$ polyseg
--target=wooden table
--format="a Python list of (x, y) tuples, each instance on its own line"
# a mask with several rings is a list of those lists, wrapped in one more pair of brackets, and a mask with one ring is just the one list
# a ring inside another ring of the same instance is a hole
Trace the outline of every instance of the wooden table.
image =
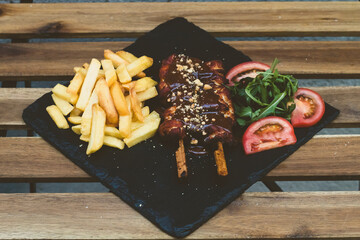
[[(134, 3), (16, 4), (0, 5), (0, 38), (11, 38), (12, 43), (0, 44), (0, 80), (4, 82), (0, 92), (0, 125), (2, 136), (6, 136), (6, 129), (27, 129), (21, 117), (24, 108), (50, 89), (31, 88), (31, 81), (48, 81), (71, 80), (73, 66), (81, 65), (92, 57), (101, 57), (104, 48), (116, 50), (129, 45), (132, 41), (76, 42), (74, 38), (130, 38), (139, 36), (165, 21), (176, 16), (183, 16), (218, 37), (273, 37), (294, 36), (296, 41), (241, 41), (228, 38), (226, 42), (258, 61), (269, 63), (277, 56), (281, 61), (280, 72), (293, 74), (304, 82), (310, 79), (331, 79), (335, 86), (313, 88), (329, 103), (341, 110), (340, 116), (327, 127), (334, 128), (360, 128), (360, 86), (339, 86), (337, 79), (358, 79), (360, 75), (360, 41), (304, 41), (303, 37), (314, 36), (360, 36), (360, 2), (228, 2), (214, 3)], [(360, 239), (360, 192), (338, 192), (281, 192), (245, 193), (188, 238), (286, 238)], [(111, 193), (27, 193), (23, 194), (0, 194), (0, 239), (89, 238), (170, 238)], [(360, 135), (318, 135), (267, 175), (264, 181), (271, 190), (281, 191), (274, 181), (321, 180), (360, 180)], [(91, 182), (96, 181), (85, 173), (39, 137), (31, 137), (32, 132), (28, 131), (29, 137), (0, 137), (0, 182), (24, 182), (32, 184), (42, 182)], [(70, 38), (69, 42), (28, 43), (29, 38)], [(15, 88), (15, 82), (24, 81), (27, 88)]]

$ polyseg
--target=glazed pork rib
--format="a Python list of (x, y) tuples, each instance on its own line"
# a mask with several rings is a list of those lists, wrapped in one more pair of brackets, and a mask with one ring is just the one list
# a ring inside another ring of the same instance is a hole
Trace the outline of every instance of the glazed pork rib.
[(163, 61), (160, 71), (159, 95), (166, 109), (163, 113), (164, 120), (159, 129), (160, 135), (176, 139), (182, 139), (186, 142), (190, 142), (190, 149), (198, 149), (202, 146), (218, 143), (224, 143), (231, 142), (233, 138), (232, 129), (234, 122), (234, 111), (232, 103), (229, 96), (229, 92), (223, 84), (224, 82), (223, 67), (221, 61), (213, 61), (205, 62), (198, 59), (186, 56), (183, 54), (172, 55)]

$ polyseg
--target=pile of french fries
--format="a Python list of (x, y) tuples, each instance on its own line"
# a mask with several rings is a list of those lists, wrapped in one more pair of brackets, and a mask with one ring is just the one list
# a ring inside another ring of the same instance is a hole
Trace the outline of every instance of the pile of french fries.
[(125, 144), (130, 148), (136, 144), (153, 136), (156, 132), (160, 123), (160, 115), (155, 111), (150, 112), (149, 106), (144, 106), (144, 101), (152, 98), (158, 95), (156, 88), (157, 82), (145, 75), (144, 70), (152, 66), (153, 62), (152, 58), (145, 56), (138, 58), (129, 52), (121, 51), (115, 53), (110, 50), (104, 50), (104, 60), (99, 61), (95, 58), (91, 60), (90, 64), (86, 63), (81, 67), (74, 67), (75, 74), (68, 87), (58, 84), (52, 90), (52, 98), (55, 104), (45, 108), (59, 129), (66, 129), (70, 128), (68, 122), (74, 125), (71, 128), (74, 133), (80, 135), (80, 140), (88, 142), (86, 154), (91, 154), (97, 151), (104, 145), (124, 150)]

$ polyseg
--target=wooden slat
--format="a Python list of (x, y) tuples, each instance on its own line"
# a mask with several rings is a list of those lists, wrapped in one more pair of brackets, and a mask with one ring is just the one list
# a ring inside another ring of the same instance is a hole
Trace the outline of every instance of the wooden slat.
[[(316, 137), (302, 147), (276, 168), (268, 174), (265, 180), (323, 180), (327, 179), (350, 180), (360, 180), (360, 153), (358, 150), (360, 146), (360, 136), (345, 135), (345, 136)], [(42, 139), (37, 137), (30, 138), (8, 137), (6, 138), (0, 138), (0, 182), (52, 182), (91, 181), (96, 181), (89, 176)]]
[[(339, 117), (332, 122), (328, 127), (360, 127), (360, 86), (355, 86), (353, 87), (325, 87), (311, 88), (320, 93), (327, 102), (341, 110)], [(27, 89), (23, 88), (13, 89), (4, 89), (0, 88), (0, 129), (19, 128), (26, 128), (21, 116), (24, 108), (33, 102), (38, 98), (52, 89), (45, 88), (39, 88)]]
[[(288, 74), (292, 74), (300, 78), (360, 78), (360, 68), (357, 66), (360, 61), (360, 41), (354, 41), (349, 42), (327, 41), (227, 41), (226, 43), (232, 46), (250, 56), (253, 60), (265, 62), (270, 64), (276, 56), (282, 62), (278, 65), (280, 72)], [(0, 61), (7, 64), (0, 64), (0, 80), (4, 79), (13, 80), (47, 80), (70, 79), (73, 74), (73, 66), (81, 66), (84, 62), (88, 62), (94, 57), (99, 58), (103, 58), (103, 50), (108, 49), (119, 50), (131, 44), (131, 42), (47, 42), (49, 43), (13, 44), (0, 44)]]
[(360, 36), (360, 30), (360, 5), (355, 2), (236, 2), (191, 3), (181, 2), (179, 3), (96, 3), (32, 4), (9, 4), (0, 6), (0, 37), (5, 38), (56, 37), (107, 37), (138, 36), (152, 29), (161, 23), (177, 16), (182, 16), (217, 36)]
[[(300, 239), (358, 239), (360, 232), (360, 192), (298, 192), (296, 193), (245, 193), (188, 237), (190, 239), (260, 239), (278, 238), (285, 239), (295, 238)], [(157, 228), (114, 195), (110, 193), (58, 193), (38, 194), (0, 194), (0, 218), (5, 220), (0, 224), (0, 239), (76, 239), (170, 239), (171, 237), (162, 232)]]

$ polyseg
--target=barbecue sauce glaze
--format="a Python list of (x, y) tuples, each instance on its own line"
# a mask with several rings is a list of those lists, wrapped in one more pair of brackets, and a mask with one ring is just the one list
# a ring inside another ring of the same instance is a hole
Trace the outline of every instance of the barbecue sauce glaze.
[[(164, 97), (166, 104), (169, 108), (166, 110), (172, 112), (171, 117), (182, 122), (185, 132), (185, 136), (184, 140), (190, 143), (188, 149), (191, 152), (197, 154), (206, 154), (205, 146), (209, 143), (208, 138), (214, 131), (214, 126), (222, 130), (231, 134), (233, 123), (233, 119), (225, 114), (229, 109), (230, 99), (226, 103), (222, 98), (222, 94), (228, 94), (227, 90), (223, 85), (222, 63), (219, 61), (204, 62), (199, 59), (186, 56), (183, 54), (173, 55), (173, 61), (171, 61), (167, 70), (163, 75), (160, 72), (160, 77), (164, 79), (169, 88)], [(226, 142), (224, 139), (218, 139), (219, 141)]]

